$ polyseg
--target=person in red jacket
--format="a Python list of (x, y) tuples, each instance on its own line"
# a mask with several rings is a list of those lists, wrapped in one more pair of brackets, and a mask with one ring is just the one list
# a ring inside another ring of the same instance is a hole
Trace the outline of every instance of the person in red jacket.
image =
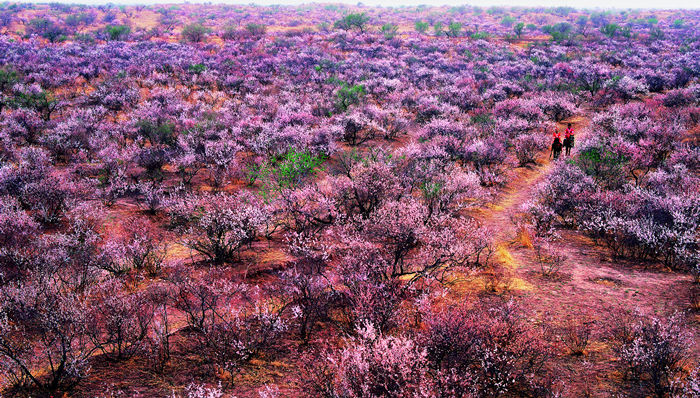
[(564, 140), (563, 145), (565, 149), (565, 154), (566, 156), (570, 156), (571, 150), (573, 148), (574, 144), (574, 134), (573, 129), (571, 123), (569, 123), (567, 128), (565, 131), (565, 136)]
[(555, 129), (553, 135), (554, 139), (552, 145), (550, 155), (550, 159), (552, 156), (554, 160), (558, 159), (559, 155), (560, 155), (562, 150), (561, 133)]
[(556, 139), (560, 139), (561, 141), (561, 132), (554, 128), (553, 134), (553, 138)]

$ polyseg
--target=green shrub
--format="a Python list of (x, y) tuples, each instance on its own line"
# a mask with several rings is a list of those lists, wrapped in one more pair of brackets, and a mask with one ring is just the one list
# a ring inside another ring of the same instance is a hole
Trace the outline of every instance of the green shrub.
[(326, 155), (315, 155), (305, 151), (300, 151), (290, 148), (285, 154), (279, 157), (272, 157), (259, 166), (255, 166), (249, 167), (248, 174), (248, 179), (251, 184), (256, 181), (260, 181), (260, 188), (259, 192), (266, 202), (275, 197), (285, 189), (293, 188), (299, 185), (306, 177), (314, 175), (321, 170), (321, 166), (326, 159)]
[(614, 150), (614, 145), (610, 146), (608, 142), (604, 142), (599, 145), (591, 146), (580, 151), (578, 158), (576, 160), (576, 164), (588, 175), (592, 177), (599, 184), (609, 189), (615, 189), (620, 187), (624, 182), (624, 168), (629, 159)]
[(461, 35), (462, 25), (461, 23), (455, 22), (451, 22), (448, 26), (448, 35), (451, 37), (457, 37)]
[(10, 88), (19, 81), (18, 78), (17, 72), (13, 69), (9, 67), (2, 67), (0, 70), (0, 93)]
[(633, 35), (633, 33), (630, 26), (623, 26), (625, 27), (620, 27), (619, 31), (621, 36), (627, 38), (631, 38)]
[(130, 27), (123, 25), (109, 25), (104, 28), (107, 34), (110, 41), (120, 41), (126, 39), (130, 32)]
[(210, 29), (205, 27), (200, 24), (196, 23), (187, 25), (183, 28), (181, 33), (183, 40), (194, 43), (202, 42), (210, 31)]
[(207, 67), (203, 64), (199, 63), (201, 64), (193, 64), (188, 67), (188, 72), (195, 74), (200, 74), (207, 70)]
[(385, 38), (390, 39), (395, 37), (397, 33), (398, 29), (398, 26), (390, 23), (386, 23), (388, 24), (384, 24), (381, 28), (381, 31), (383, 34)]
[(435, 36), (439, 36), (443, 35), (443, 25), (442, 23), (438, 21), (439, 22), (435, 22), (433, 26), (434, 32)]
[(350, 13), (341, 19), (336, 21), (333, 26), (337, 29), (350, 30), (356, 27), (360, 32), (364, 32), (365, 28), (369, 21), (369, 17), (364, 13)]
[(34, 109), (39, 113), (40, 113), (45, 121), (49, 121), (52, 113), (55, 111), (59, 103), (52, 94), (42, 90), (38, 92), (22, 92), (16, 95), (9, 105), (11, 105), (16, 108), (29, 108)]
[(508, 27), (511, 27), (515, 21), (515, 19), (511, 16), (507, 15), (503, 17), (501, 21), (501, 25)]
[(489, 8), (488, 8), (486, 12), (490, 15), (499, 15), (504, 13), (504, 9), (501, 7), (493, 6)]
[(173, 147), (177, 142), (177, 138), (174, 124), (169, 122), (155, 121), (144, 119), (137, 121), (136, 125), (139, 135), (149, 140), (152, 147), (161, 144)]
[(0, 68), (0, 112), (2, 112), (3, 108), (10, 103), (9, 98), (1, 94), (6, 90), (7, 90), (19, 81), (16, 71), (13, 69), (8, 67)]
[(35, 18), (30, 21), (27, 29), (29, 33), (33, 33), (37, 34), (53, 43), (63, 41), (66, 39), (66, 35), (64, 29), (52, 21), (46, 18)]
[(346, 111), (351, 105), (358, 104), (363, 96), (365, 95), (365, 89), (363, 85), (353, 85), (351, 86), (344, 82), (343, 81), (341, 86), (337, 92), (336, 97), (336, 107), (342, 111)]
[(476, 40), (483, 39), (487, 39), (490, 37), (488, 33), (486, 32), (476, 32), (470, 35), (471, 38)]
[(522, 33), (525, 26), (526, 25), (522, 22), (518, 22), (514, 27), (513, 30), (517, 38), (521, 38)]
[(471, 117), (471, 120), (470, 118), (472, 124), (481, 125), (490, 125), (494, 124), (494, 120), (492, 119), (490, 114), (482, 113), (483, 114), (478, 114)]
[(259, 37), (263, 36), (266, 32), (266, 26), (261, 24), (251, 23), (250, 23), (246, 25), (246, 29), (251, 35), (255, 37)]
[(75, 40), (79, 42), (86, 43), (94, 43), (95, 39), (93, 35), (89, 33), (77, 33), (75, 36)]
[(654, 40), (660, 40), (664, 39), (665, 35), (664, 31), (659, 27), (655, 26), (650, 29), (650, 38)]
[(422, 21), (416, 21), (415, 24), (415, 29), (420, 33), (424, 33), (428, 30), (429, 26), (430, 25), (426, 22)]
[(610, 38), (613, 38), (616, 34), (619, 29), (620, 29), (619, 25), (618, 25), (614, 23), (609, 23), (601, 27), (600, 31), (606, 36)]
[(233, 40), (239, 37), (239, 30), (237, 26), (235, 24), (231, 23), (227, 23), (223, 28), (219, 35), (223, 40)]
[(554, 25), (547, 25), (542, 27), (542, 31), (551, 35), (553, 40), (558, 42), (568, 40), (572, 38), (572, 25), (565, 22), (561, 22)]
[(327, 22), (321, 22), (316, 25), (318, 31), (323, 32), (328, 32), (330, 29), (330, 24)]

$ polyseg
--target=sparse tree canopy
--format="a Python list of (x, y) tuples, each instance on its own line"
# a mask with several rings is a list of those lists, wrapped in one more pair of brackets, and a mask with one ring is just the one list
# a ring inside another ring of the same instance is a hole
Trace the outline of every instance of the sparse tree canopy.
[(514, 32), (518, 38), (520, 38), (523, 32), (525, 25), (523, 22), (519, 22), (513, 27)]
[(430, 25), (429, 24), (429, 23), (422, 21), (416, 21), (415, 24), (415, 29), (420, 33), (425, 33), (428, 29)]
[(203, 41), (206, 37), (206, 36), (210, 31), (210, 29), (200, 24), (199, 23), (186, 25), (182, 30), (182, 36), (183, 40), (194, 43), (198, 43)]
[(246, 25), (246, 31), (255, 37), (259, 37), (264, 35), (266, 31), (266, 29), (265, 25), (252, 23), (250, 23)]
[(367, 25), (369, 21), (369, 17), (364, 13), (350, 13), (341, 19), (336, 21), (334, 25), (335, 29), (341, 29), (346, 30), (357, 29), (361, 32), (364, 32)]
[(462, 28), (462, 24), (457, 22), (451, 22), (448, 26), (448, 35), (451, 37), (459, 37), (461, 34)]
[(128, 26), (124, 25), (108, 25), (105, 29), (107, 33), (110, 40), (115, 41), (124, 40), (129, 34), (131, 30)]
[(620, 29), (620, 26), (614, 23), (610, 23), (601, 27), (601, 33), (610, 38), (613, 38)]
[(45, 18), (36, 18), (29, 21), (28, 31), (36, 34), (40, 36), (45, 38), (51, 42), (63, 41), (66, 37), (66, 33), (65, 29), (52, 20)]
[(389, 24), (385, 24), (381, 26), (381, 31), (385, 37), (385, 38), (390, 39), (395, 37), (397, 33), (398, 29), (398, 25)]

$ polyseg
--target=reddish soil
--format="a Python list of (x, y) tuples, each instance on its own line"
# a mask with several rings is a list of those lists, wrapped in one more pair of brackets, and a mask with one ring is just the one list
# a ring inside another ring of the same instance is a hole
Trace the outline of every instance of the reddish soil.
[[(607, 251), (577, 231), (561, 229), (555, 246), (559, 253), (568, 257), (557, 277), (543, 277), (536, 262), (530, 240), (518, 231), (513, 219), (535, 194), (538, 184), (547, 178), (555, 163), (549, 159), (549, 150), (542, 152), (535, 165), (516, 168), (492, 203), (472, 213), (484, 226), (493, 232), (496, 248), (495, 261), (506, 272), (492, 292), (519, 301), (532, 315), (532, 323), (560, 326), (570, 317), (578, 320), (585, 319), (595, 322), (591, 341), (583, 355), (572, 356), (558, 340), (556, 330), (550, 335), (555, 355), (549, 366), (558, 370), (557, 384), (562, 386), (563, 395), (569, 397), (591, 396), (608, 397), (614, 394), (624, 394), (625, 381), (610, 341), (611, 329), (623, 314), (639, 312), (647, 315), (668, 314), (689, 308), (688, 297), (692, 280), (689, 275), (664, 270), (655, 264), (639, 264), (611, 259)], [(81, 384), (74, 396), (87, 396), (95, 391), (105, 391), (104, 396), (162, 396), (178, 390), (192, 381), (212, 384), (212, 371), (195, 356), (187, 345), (187, 329), (175, 329), (173, 336), (174, 356), (163, 373), (159, 374), (146, 364), (129, 361), (118, 363), (97, 361), (90, 378)], [(240, 371), (234, 386), (228, 385), (226, 396), (257, 397), (261, 386), (274, 383), (283, 396), (298, 396), (302, 393), (296, 381), (298, 369), (298, 342), (287, 340), (275, 358), (257, 359)], [(259, 241), (245, 254), (251, 267), (233, 272), (243, 276), (251, 283), (268, 283), (273, 273), (289, 260), (280, 247)], [(475, 294), (486, 294), (488, 277), (482, 272), (458, 280), (451, 288), (453, 299), (466, 300)], [(572, 123), (579, 143), (590, 120), (580, 115), (557, 126), (563, 131), (565, 123)], [(141, 210), (135, 205), (122, 200), (113, 209), (113, 216), (118, 219)], [(190, 251), (174, 241), (169, 253), (171, 259), (192, 260)], [(700, 318), (690, 313), (688, 323), (697, 323)], [(697, 338), (700, 342), (700, 328), (693, 328)], [(324, 332), (317, 333), (316, 339), (324, 339)], [(227, 375), (218, 375), (218, 380), (228, 380)], [(700, 355), (700, 343), (693, 350)], [(174, 319), (176, 324), (185, 324)]]
[[(664, 269), (657, 264), (642, 264), (610, 258), (608, 252), (577, 231), (559, 229), (560, 238), (555, 242), (556, 250), (567, 258), (558, 276), (545, 278), (540, 271), (527, 237), (520, 237), (512, 218), (521, 212), (521, 206), (531, 199), (539, 184), (551, 171), (554, 164), (543, 153), (535, 166), (514, 170), (516, 174), (504, 188), (495, 204), (477, 214), (485, 227), (493, 231), (498, 248), (496, 258), (508, 271), (505, 294), (511, 294), (534, 314), (534, 323), (542, 322), (556, 326), (564, 324), (568, 317), (593, 321), (593, 331), (590, 344), (583, 356), (571, 356), (563, 345), (554, 340), (556, 356), (552, 365), (563, 373), (559, 379), (560, 384), (567, 387), (563, 392), (564, 396), (578, 397), (583, 396), (607, 397), (625, 392), (617, 390), (625, 384), (609, 339), (612, 326), (627, 312), (634, 318), (637, 311), (645, 315), (666, 315), (689, 308), (689, 293), (692, 282), (691, 276)], [(585, 116), (566, 121), (572, 123), (575, 131), (582, 131), (589, 121)], [(696, 337), (694, 351), (700, 356), (700, 328), (693, 327)], [(688, 322), (697, 324), (700, 319), (697, 315), (687, 314)], [(578, 134), (577, 141), (583, 138)]]

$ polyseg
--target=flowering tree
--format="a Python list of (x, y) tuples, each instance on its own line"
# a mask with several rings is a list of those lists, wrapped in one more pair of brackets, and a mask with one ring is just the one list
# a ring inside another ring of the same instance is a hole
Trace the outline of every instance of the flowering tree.
[(382, 201), (400, 195), (401, 189), (398, 181), (386, 159), (370, 160), (366, 162), (362, 162), (352, 154), (344, 168), (344, 175), (339, 176), (331, 181), (338, 203), (346, 214), (358, 214), (364, 218), (368, 218), (373, 211), (379, 206)]
[(528, 135), (521, 135), (517, 137), (515, 145), (515, 153), (520, 166), (524, 166), (531, 163), (536, 163), (535, 161), (539, 153), (546, 148), (546, 143), (541, 135), (530, 134)]
[(150, 275), (155, 275), (159, 272), (164, 260), (167, 248), (164, 234), (146, 220), (135, 218), (127, 221), (124, 226), (124, 235), (117, 239), (107, 242), (104, 249), (106, 258), (103, 267), (110, 272), (118, 274), (133, 270), (144, 270)]
[(631, 332), (627, 339), (621, 342), (619, 349), (621, 358), (635, 379), (640, 381), (639, 388), (645, 393), (650, 393), (659, 396), (665, 396), (672, 390), (674, 381), (678, 374), (684, 372), (683, 367), (688, 358), (687, 348), (691, 340), (690, 336), (687, 330), (683, 328), (681, 315), (677, 314), (667, 319), (652, 318), (648, 320), (644, 319), (637, 322), (631, 327)]
[(542, 384), (548, 355), (547, 350), (540, 336), (524, 320), (522, 314), (512, 301), (501, 306), (493, 308), (479, 307), (469, 310), (458, 307), (425, 314), (427, 327), (421, 336), (422, 345), (426, 348), (428, 366), (435, 371), (436, 379), (436, 387), (439, 393), (454, 396), (473, 394), (490, 396), (504, 394), (526, 394), (540, 391), (547, 386)]
[(398, 397), (404, 397), (429, 396), (430, 391), (426, 389), (427, 385), (426, 353), (412, 340), (405, 337), (397, 337), (385, 336), (376, 330), (370, 323), (358, 327), (357, 337), (348, 341), (346, 346), (333, 361), (332, 368), (333, 375), (332, 390), (324, 393), (340, 396), (357, 397), (377, 396)]
[(92, 342), (101, 352), (110, 358), (117, 360), (127, 359), (134, 355), (142, 353), (147, 340), (154, 315), (153, 303), (149, 300), (147, 292), (123, 293), (121, 283), (117, 280), (112, 280), (97, 287), (91, 296), (94, 301), (90, 307), (89, 334)]
[(237, 259), (240, 249), (256, 240), (269, 216), (255, 196), (242, 193), (237, 195), (219, 194), (206, 197), (206, 201), (199, 201), (204, 207), (202, 214), (194, 215), (194, 219), (188, 233), (190, 237), (185, 240), (186, 245), (204, 256), (214, 264), (220, 264)]
[(316, 259), (307, 259), (297, 263), (295, 267), (285, 271), (282, 275), (284, 294), (289, 297), (288, 302), (295, 319), (298, 324), (300, 338), (304, 341), (308, 341), (309, 337), (316, 327), (318, 322), (330, 320), (329, 312), (332, 308), (335, 294), (329, 280), (323, 269), (323, 264)]
[(0, 359), (4, 375), (20, 385), (26, 381), (32, 384), (41, 391), (52, 393), (70, 388), (86, 375), (90, 368), (88, 360), (95, 349), (88, 337), (87, 309), (84, 301), (78, 294), (61, 291), (59, 282), (47, 280), (39, 280), (15, 286), (3, 286), (0, 290), (2, 301), (0, 305)]
[(4, 283), (17, 277), (20, 276), (27, 263), (31, 257), (34, 247), (33, 241), (40, 230), (38, 223), (31, 218), (26, 212), (21, 209), (19, 202), (10, 197), (0, 197), (0, 244), (2, 247), (0, 250), (0, 270), (2, 276), (0, 282)]

